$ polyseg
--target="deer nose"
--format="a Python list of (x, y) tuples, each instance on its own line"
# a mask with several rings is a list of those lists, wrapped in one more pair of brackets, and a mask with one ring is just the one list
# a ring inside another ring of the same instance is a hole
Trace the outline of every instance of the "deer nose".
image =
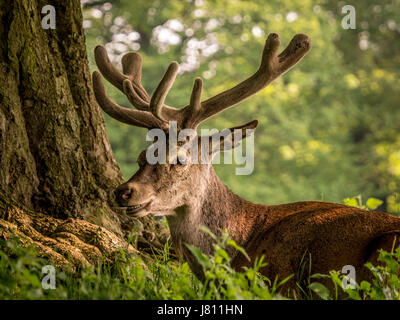
[(122, 187), (124, 188), (119, 188), (115, 190), (115, 197), (118, 202), (123, 201), (121, 202), (128, 201), (132, 196), (132, 190), (130, 187), (126, 186)]

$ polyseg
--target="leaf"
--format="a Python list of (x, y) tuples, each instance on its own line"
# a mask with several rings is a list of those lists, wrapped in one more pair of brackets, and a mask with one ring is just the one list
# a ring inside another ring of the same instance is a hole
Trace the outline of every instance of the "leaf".
[(340, 280), (339, 273), (336, 271), (331, 271), (330, 274), (332, 281), (341, 288), (343, 288), (343, 284), (341, 278)]
[(354, 198), (345, 198), (344, 200), (344, 204), (348, 206), (358, 207), (358, 204), (356, 199)]
[(360, 290), (367, 292), (369, 292), (371, 288), (371, 284), (368, 282), (364, 280), (360, 283)]
[(229, 245), (233, 247), (244, 255), (248, 261), (251, 261), (250, 257), (248, 255), (245, 250), (241, 246), (237, 245), (235, 241), (233, 240), (228, 240), (227, 243), (227, 245)]
[(292, 278), (294, 277), (294, 274), (293, 274), (289, 276), (284, 279), (283, 280), (279, 282), (277, 286), (278, 288), (282, 286)]
[(230, 260), (230, 258), (228, 254), (224, 249), (217, 247), (215, 247), (215, 253), (222, 257), (227, 262), (231, 261)]
[(367, 207), (371, 210), (374, 210), (378, 208), (383, 202), (382, 200), (374, 198), (369, 198), (366, 203)]
[(353, 300), (361, 300), (361, 296), (360, 295), (356, 289), (347, 289), (345, 290), (348, 295), (349, 298)]
[(309, 288), (317, 294), (321, 299), (325, 300), (329, 300), (331, 295), (329, 290), (323, 284), (316, 282), (314, 282), (309, 285)]
[(187, 247), (196, 258), (205, 270), (206, 269), (210, 266), (210, 263), (206, 255), (204, 255), (200, 249), (192, 245), (188, 244), (186, 244)]
[(316, 273), (314, 274), (313, 274), (309, 277), (312, 278), (318, 278), (316, 279), (320, 278), (318, 279), (323, 278), (330, 278), (331, 276), (326, 274)]
[(207, 227), (203, 225), (202, 225), (198, 227), (200, 228), (199, 229), (209, 235), (213, 240), (218, 241), (218, 237)]

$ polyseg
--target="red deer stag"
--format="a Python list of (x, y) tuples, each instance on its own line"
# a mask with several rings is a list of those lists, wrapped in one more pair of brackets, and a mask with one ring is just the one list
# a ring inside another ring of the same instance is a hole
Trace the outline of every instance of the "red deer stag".
[[(363, 266), (366, 261), (375, 259), (379, 248), (390, 249), (396, 236), (400, 234), (400, 219), (385, 213), (371, 212), (340, 204), (310, 201), (278, 205), (253, 204), (230, 191), (218, 178), (211, 163), (191, 163), (190, 156), (186, 153), (187, 160), (164, 164), (148, 164), (145, 149), (138, 157), (139, 169), (130, 180), (117, 188), (115, 192), (116, 200), (120, 206), (127, 208), (127, 213), (134, 216), (143, 216), (149, 214), (156, 216), (166, 216), (174, 245), (188, 262), (196, 275), (201, 278), (202, 271), (184, 244), (193, 244), (209, 255), (212, 251), (212, 239), (198, 228), (203, 224), (216, 234), (222, 229), (227, 229), (234, 240), (245, 249), (252, 259), (264, 255), (268, 264), (260, 271), (270, 279), (278, 275), (280, 279), (292, 274), (298, 274), (303, 256), (311, 256), (313, 273), (326, 273), (331, 270), (339, 270), (346, 265), (353, 265), (356, 269), (358, 282), (364, 275)], [(110, 116), (124, 123), (149, 129), (156, 128), (168, 131), (170, 121), (176, 121), (178, 130), (187, 128), (196, 129), (204, 120), (240, 102), (261, 90), (300, 61), (310, 49), (312, 43), (307, 35), (297, 34), (284, 51), (277, 55), (281, 39), (273, 32), (267, 38), (260, 66), (254, 74), (236, 86), (204, 101), (201, 101), (202, 81), (199, 77), (195, 80), (189, 104), (183, 108), (177, 109), (164, 104), (165, 98), (175, 79), (178, 69), (176, 61), (171, 63), (151, 98), (141, 84), (141, 57), (136, 53), (128, 53), (122, 57), (123, 73), (119, 72), (110, 62), (104, 47), (98, 46), (95, 50), (95, 59), (100, 72), (93, 72), (94, 93), (101, 108)], [(106, 95), (100, 74), (124, 93), (136, 110), (127, 109), (116, 104)], [(240, 254), (231, 252), (233, 266), (237, 269), (245, 265), (252, 265)], [(257, 120), (229, 130), (242, 129), (242, 138), (246, 138), (246, 129), (254, 129), (257, 125)], [(211, 159), (219, 150), (212, 150), (206, 155)], [(294, 288), (296, 283), (295, 276), (287, 286)]]

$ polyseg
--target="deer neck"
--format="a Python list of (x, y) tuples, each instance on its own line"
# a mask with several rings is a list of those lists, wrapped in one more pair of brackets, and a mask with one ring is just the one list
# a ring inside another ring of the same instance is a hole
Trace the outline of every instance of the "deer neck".
[(178, 251), (185, 252), (185, 243), (191, 244), (199, 248), (205, 253), (210, 254), (213, 250), (212, 243), (213, 239), (198, 228), (203, 225), (207, 227), (215, 234), (220, 234), (220, 230), (227, 229), (232, 238), (240, 245), (246, 241), (247, 234), (242, 231), (248, 228), (243, 225), (247, 220), (245, 216), (249, 211), (254, 211), (253, 206), (258, 206), (246, 200), (235, 194), (225, 185), (220, 181), (213, 169), (204, 189), (196, 189), (194, 194), (188, 199), (187, 204), (175, 209), (175, 215), (167, 216), (167, 220), (169, 224), (172, 238), (173, 241), (177, 247)]

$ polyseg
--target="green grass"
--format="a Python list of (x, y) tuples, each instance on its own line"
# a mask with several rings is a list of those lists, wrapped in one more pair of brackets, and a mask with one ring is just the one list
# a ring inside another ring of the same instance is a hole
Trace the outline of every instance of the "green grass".
[[(112, 263), (101, 263), (95, 267), (82, 268), (74, 271), (56, 269), (56, 289), (43, 289), (41, 283), (43, 278), (42, 267), (51, 263), (37, 256), (34, 248), (22, 248), (17, 239), (0, 242), (0, 299), (212, 299), (289, 299), (279, 292), (282, 285), (288, 278), (281, 281), (267, 279), (258, 272), (261, 267), (265, 265), (261, 257), (252, 268), (244, 268), (242, 272), (235, 272), (230, 265), (230, 258), (227, 253), (226, 248), (231, 246), (248, 256), (224, 231), (221, 237), (214, 237), (207, 228), (202, 229), (215, 238), (214, 255), (209, 257), (193, 246), (188, 246), (204, 269), (205, 281), (201, 282), (193, 275), (187, 263), (171, 259), (169, 255), (169, 244), (167, 243), (162, 253), (154, 254), (154, 262), (145, 266), (141, 259), (129, 257), (122, 249)], [(363, 281), (353, 289), (344, 289), (342, 283), (343, 275), (333, 270), (329, 275), (310, 275), (308, 289), (314, 294), (307, 296), (322, 299), (337, 299), (340, 292), (347, 299), (400, 299), (400, 283), (399, 279), (400, 247), (390, 252), (381, 251), (380, 256), (381, 266), (366, 265), (375, 275), (371, 282)], [(329, 278), (335, 286), (334, 292), (330, 292), (325, 286), (318, 282), (322, 278)]]
[(154, 262), (145, 266), (141, 259), (129, 257), (122, 249), (112, 263), (101, 263), (95, 267), (82, 268), (74, 271), (56, 270), (56, 290), (43, 289), (41, 282), (46, 274), (42, 274), (42, 267), (51, 263), (37, 256), (34, 249), (21, 247), (18, 240), (2, 241), (0, 245), (0, 299), (271, 299), (278, 296), (275, 289), (280, 285), (276, 282), (269, 286), (262, 275), (258, 271), (263, 265), (261, 259), (251, 268), (247, 268), (241, 273), (235, 272), (230, 266), (230, 259), (224, 248), (228, 246), (237, 246), (225, 232), (215, 245), (215, 255), (209, 258), (194, 247), (190, 248), (204, 267), (206, 280), (203, 284), (193, 275), (187, 263), (171, 259), (169, 255), (169, 242), (162, 253), (154, 254)]

